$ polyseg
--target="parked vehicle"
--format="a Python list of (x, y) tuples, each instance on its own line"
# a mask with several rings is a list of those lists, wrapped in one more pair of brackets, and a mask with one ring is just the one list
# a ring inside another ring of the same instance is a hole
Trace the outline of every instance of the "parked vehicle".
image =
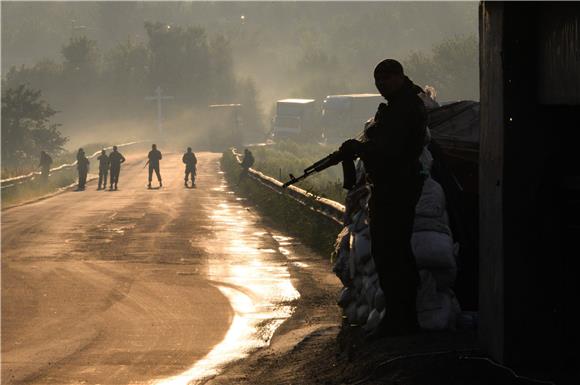
[(272, 123), (272, 136), (274, 140), (279, 139), (292, 139), (297, 141), (320, 140), (321, 136), (320, 126), (319, 111), (316, 107), (315, 99), (283, 99), (277, 101), (276, 110), (276, 114)]
[(340, 143), (345, 140), (356, 136), (363, 130), (364, 122), (375, 115), (378, 105), (385, 100), (378, 94), (348, 94), (344, 95), (329, 95), (324, 99), (322, 107), (322, 134), (325, 141), (329, 143)]

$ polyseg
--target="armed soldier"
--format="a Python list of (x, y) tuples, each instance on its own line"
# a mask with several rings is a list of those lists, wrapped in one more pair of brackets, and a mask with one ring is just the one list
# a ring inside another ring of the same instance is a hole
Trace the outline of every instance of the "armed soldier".
[(192, 187), (195, 187), (196, 168), (197, 160), (195, 155), (192, 151), (191, 147), (188, 147), (186, 153), (182, 156), (182, 161), (185, 165), (185, 187), (189, 187), (188, 184), (188, 178), (191, 177)]
[(98, 186), (97, 190), (106, 189), (107, 183), (107, 178), (109, 166), (109, 158), (107, 155), (105, 150), (103, 149), (97, 159), (99, 162), (99, 173)]
[(113, 150), (109, 156), (110, 174), (110, 190), (117, 190), (117, 186), (120, 173), (121, 164), (125, 162), (125, 158), (122, 154), (117, 151), (117, 146), (113, 146)]
[(339, 151), (346, 159), (359, 157), (363, 160), (367, 179), (371, 184), (371, 197), (369, 203), (369, 209), (371, 240), (371, 250), (382, 289), (385, 295), (387, 312), (375, 336), (405, 334), (418, 330), (416, 311), (416, 292), (419, 281), (415, 260), (410, 243), (416, 206), (422, 190), (423, 180), (419, 158), (422, 151), (426, 131), (427, 115), (424, 105), (418, 95), (422, 90), (404, 75), (403, 69), (400, 63), (391, 59), (386, 59), (377, 65), (374, 71), (375, 84), (381, 95), (387, 100), (387, 104), (381, 103), (372, 123), (367, 127), (362, 140), (350, 139), (342, 144)]
[(157, 148), (156, 144), (152, 144), (152, 150), (148, 154), (148, 160), (146, 164), (150, 165), (149, 166), (148, 175), (148, 188), (151, 189), (152, 175), (154, 171), (155, 173), (160, 187), (162, 187), (162, 181), (159, 168), (160, 166), (159, 162), (162, 158), (162, 154)]

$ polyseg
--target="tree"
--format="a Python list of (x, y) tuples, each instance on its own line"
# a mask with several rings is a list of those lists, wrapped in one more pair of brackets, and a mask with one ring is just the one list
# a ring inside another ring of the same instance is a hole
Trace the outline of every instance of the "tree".
[(1, 120), (2, 146), (2, 161), (4, 165), (13, 165), (23, 162), (30, 162), (38, 157), (39, 151), (44, 150), (53, 154), (57, 154), (63, 151), (63, 145), (69, 140), (58, 131), (59, 124), (51, 124), (50, 119), (58, 112), (51, 108), (49, 104), (41, 99), (41, 91), (32, 89), (24, 85), (6, 89), (2, 95), (2, 116)]
[(210, 68), (209, 51), (205, 29), (191, 26), (186, 28), (158, 22), (156, 23), (146, 22), (145, 27), (149, 40), (149, 48), (151, 56), (151, 69), (152, 89), (158, 85), (175, 95), (178, 102), (188, 105), (194, 104), (201, 105), (206, 104), (210, 88)]
[(430, 55), (414, 52), (408, 56), (404, 62), (405, 70), (414, 82), (421, 86), (428, 85), (434, 86), (442, 100), (465, 99), (479, 100), (478, 56), (478, 41), (474, 35), (467, 36), (448, 39), (434, 46)]

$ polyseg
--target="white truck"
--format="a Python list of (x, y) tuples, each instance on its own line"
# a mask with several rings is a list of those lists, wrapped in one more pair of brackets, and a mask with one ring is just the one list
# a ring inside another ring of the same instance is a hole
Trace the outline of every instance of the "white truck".
[(277, 101), (276, 108), (276, 114), (272, 122), (272, 136), (274, 140), (287, 138), (299, 141), (315, 140), (319, 141), (321, 137), (320, 124), (320, 113), (317, 107), (314, 99), (283, 99)]
[(349, 138), (353, 138), (363, 131), (364, 123), (370, 118), (374, 116), (380, 103), (385, 101), (380, 94), (363, 93), (362, 94), (329, 95), (324, 99), (322, 107), (322, 133), (324, 140), (328, 143), (339, 143)]

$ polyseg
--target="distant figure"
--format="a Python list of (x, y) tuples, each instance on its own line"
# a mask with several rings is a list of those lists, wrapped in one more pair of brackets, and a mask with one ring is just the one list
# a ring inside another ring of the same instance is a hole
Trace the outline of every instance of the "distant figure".
[(48, 180), (49, 173), (51, 165), (53, 161), (51, 157), (44, 151), (41, 151), (40, 158), (39, 166), (41, 170), (41, 181), (45, 184)]
[(125, 158), (122, 154), (117, 151), (117, 146), (113, 146), (113, 149), (109, 156), (110, 174), (110, 190), (117, 190), (117, 186), (120, 172), (121, 164), (125, 162)]
[(159, 162), (162, 158), (162, 154), (157, 148), (156, 144), (152, 144), (152, 150), (148, 154), (148, 160), (146, 164), (149, 164), (148, 181), (148, 188), (151, 188), (152, 177), (153, 171), (155, 171), (159, 185), (159, 187), (162, 187), (162, 181), (159, 169)]
[(249, 149), (245, 149), (244, 152), (244, 157), (241, 163), (242, 171), (239, 178), (238, 184), (240, 183), (242, 179), (246, 177), (249, 171), (249, 170), (253, 165), (255, 161), (254, 157), (252, 153)]
[(107, 183), (107, 178), (109, 166), (109, 158), (107, 155), (105, 150), (103, 149), (97, 159), (99, 160), (99, 170), (98, 189), (96, 190), (106, 189)]
[(188, 187), (188, 177), (191, 176), (192, 187), (195, 187), (196, 168), (197, 160), (195, 155), (192, 151), (191, 147), (187, 147), (187, 152), (183, 155), (182, 160), (185, 165), (186, 165), (185, 170), (185, 187)]
[(78, 190), (81, 191), (85, 189), (86, 184), (89, 165), (89, 161), (85, 154), (84, 149), (80, 148), (77, 153), (77, 159), (78, 181)]

